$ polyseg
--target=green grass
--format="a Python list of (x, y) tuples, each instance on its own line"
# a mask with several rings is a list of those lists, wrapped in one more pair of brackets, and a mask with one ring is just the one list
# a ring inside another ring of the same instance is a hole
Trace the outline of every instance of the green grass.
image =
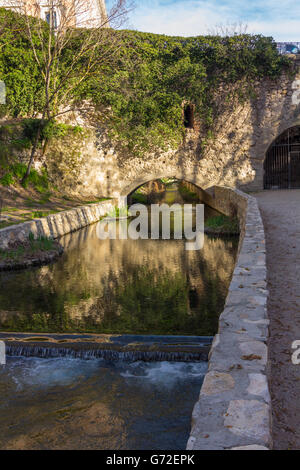
[(48, 211), (34, 211), (30, 216), (35, 219), (36, 218), (41, 218), (46, 217), (50, 215), (58, 213), (59, 211), (54, 210), (50, 210)]
[(39, 205), (44, 205), (48, 203), (49, 201), (50, 196), (49, 195), (45, 196), (45, 197), (38, 200), (36, 200), (32, 198), (27, 198), (25, 202), (25, 206), (30, 208), (34, 208)]
[(10, 186), (14, 184), (14, 179), (11, 173), (7, 173), (2, 177), (0, 179), (0, 183), (2, 186), (6, 186), (6, 187)]
[(51, 239), (42, 236), (36, 239), (35, 239), (33, 234), (31, 233), (29, 236), (29, 240), (30, 248), (32, 252), (43, 251), (49, 251), (53, 250), (54, 246), (54, 241)]
[(55, 249), (55, 242), (47, 237), (40, 237), (35, 239), (33, 234), (31, 233), (28, 238), (27, 242), (18, 246), (14, 248), (11, 248), (7, 250), (0, 249), (0, 261), (19, 261), (38, 252), (51, 251)]
[(124, 217), (128, 217), (130, 215), (127, 207), (123, 207), (119, 208), (118, 207), (114, 207), (111, 211), (108, 212), (107, 217), (116, 218)]
[(52, 192), (50, 191), (44, 191), (46, 192), (42, 195), (41, 199), (39, 199), (38, 203), (40, 204), (44, 204), (48, 202), (49, 202), (50, 199), (52, 195)]
[(135, 192), (135, 193), (131, 195), (132, 200), (133, 204), (145, 204), (145, 206), (148, 202), (148, 200), (147, 195), (137, 192)]
[(15, 221), (17, 220), (11, 221), (4, 221), (0, 222), (0, 230), (13, 225), (17, 225), (25, 222), (27, 220), (23, 219), (25, 220), (19, 220)]
[(237, 218), (231, 218), (224, 215), (220, 215), (218, 216), (212, 217), (206, 220), (205, 225), (210, 228), (222, 232), (220, 231), (235, 233), (239, 233), (240, 229), (239, 226), (239, 222)]
[(58, 213), (59, 211), (54, 210), (51, 210), (47, 211), (34, 211), (30, 213), (24, 213), (18, 214), (19, 220), (3, 221), (0, 222), (0, 230), (7, 227), (14, 225), (16, 225), (33, 220), (34, 219), (38, 219), (49, 216), (50, 215)]
[(4, 261), (9, 260), (16, 260), (24, 256), (25, 252), (25, 248), (21, 246), (14, 250), (6, 250), (0, 249), (0, 260)]
[[(20, 163), (17, 163), (6, 166), (6, 172), (0, 179), (0, 185), (6, 186), (10, 186), (21, 182), (25, 174), (27, 169), (26, 165)], [(47, 194), (49, 191), (49, 184), (47, 172), (44, 169), (40, 172), (34, 169), (32, 169), (24, 185), (25, 189), (29, 186), (33, 187), (34, 189), (43, 194)]]
[(3, 214), (5, 212), (16, 212), (20, 209), (14, 208), (5, 207), (3, 208), (2, 209)]
[(9, 222), (3, 221), (1, 222), (0, 223), (0, 229), (6, 228), (7, 227), (11, 225), (14, 225), (14, 222)]
[(190, 191), (186, 186), (179, 184), (179, 185), (178, 189), (180, 194), (185, 202), (190, 202), (190, 203), (199, 201), (199, 197), (197, 193), (195, 192)]

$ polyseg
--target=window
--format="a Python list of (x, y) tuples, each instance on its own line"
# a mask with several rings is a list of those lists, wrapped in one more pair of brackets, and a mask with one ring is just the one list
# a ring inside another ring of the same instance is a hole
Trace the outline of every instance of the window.
[(45, 18), (48, 24), (55, 29), (57, 28), (57, 15), (56, 11), (47, 11), (45, 14)]

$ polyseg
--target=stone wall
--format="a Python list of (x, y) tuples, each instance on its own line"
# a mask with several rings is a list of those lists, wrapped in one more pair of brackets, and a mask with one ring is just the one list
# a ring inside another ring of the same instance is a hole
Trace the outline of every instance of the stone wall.
[(129, 153), (120, 153), (106, 140), (105, 131), (101, 125), (101, 116), (92, 108), (87, 108), (83, 114), (69, 115), (68, 123), (77, 124), (90, 129), (90, 135), (82, 144), (81, 151), (83, 155), (80, 175), (74, 190), (99, 195), (116, 197), (127, 195), (139, 186), (149, 181), (165, 177), (174, 177), (188, 181), (204, 189), (217, 185), (235, 187), (249, 191), (261, 190), (263, 186), (263, 166), (267, 150), (277, 136), (290, 127), (300, 124), (300, 81), (299, 58), (294, 58), (295, 74), (284, 74), (276, 81), (265, 79), (259, 80), (254, 84), (255, 96), (242, 102), (238, 99), (226, 99), (233, 92), (232, 88), (221, 87), (216, 96), (217, 117), (214, 123), (214, 138), (207, 141), (203, 148), (202, 141), (205, 134), (198, 125), (193, 129), (187, 129), (185, 141), (177, 150), (170, 149), (164, 152), (155, 152), (144, 157), (138, 157)]
[[(138, 187), (150, 181), (166, 177), (174, 177), (188, 181), (205, 190), (216, 185), (239, 188), (245, 191), (254, 191), (263, 189), (264, 160), (268, 149), (277, 136), (292, 126), (300, 125), (300, 57), (295, 56), (294, 61), (295, 73), (283, 74), (279, 80), (262, 79), (253, 84), (255, 95), (242, 102), (237, 98), (228, 99), (235, 90), (237, 94), (241, 85), (236, 85), (236, 90), (231, 87), (220, 87), (215, 97), (216, 117), (213, 128), (214, 137), (202, 144), (206, 134), (197, 120), (194, 129), (187, 129), (184, 141), (179, 148), (154, 152), (142, 157), (126, 152), (122, 152), (112, 145), (103, 126), (103, 111), (98, 111), (87, 102), (84, 109), (81, 113), (68, 113), (61, 118), (66, 122), (73, 125), (79, 125), (88, 130), (85, 137), (78, 142), (73, 138), (55, 142), (49, 145), (45, 162), (41, 160), (35, 163), (38, 169), (44, 162), (53, 182), (59, 189), (71, 194), (114, 197), (126, 196)], [(28, 161), (28, 155), (23, 155), (21, 160)]]
[(265, 241), (264, 230), (256, 199), (239, 191), (226, 188), (214, 188), (214, 197), (217, 201), (220, 196), (225, 212), (230, 210), (234, 205), (242, 226), (242, 233), (240, 241), (240, 252), (230, 287), (224, 311), (220, 317), (218, 333), (215, 337), (209, 357), (209, 367), (200, 393), (200, 397), (194, 408), (192, 420), (192, 429), (187, 448), (189, 450), (260, 449), (268, 449), (272, 447), (271, 430), (271, 408), (268, 381), (268, 353), (267, 346), (268, 332), (266, 275)]
[(0, 230), (0, 249), (6, 249), (15, 242), (23, 242), (28, 240), (30, 232), (36, 237), (42, 236), (54, 239), (60, 238), (62, 236), (80, 229), (98, 221), (102, 217), (106, 215), (115, 205), (114, 201), (110, 200), (99, 203), (84, 206), (50, 215), (47, 217), (16, 225), (10, 226)]

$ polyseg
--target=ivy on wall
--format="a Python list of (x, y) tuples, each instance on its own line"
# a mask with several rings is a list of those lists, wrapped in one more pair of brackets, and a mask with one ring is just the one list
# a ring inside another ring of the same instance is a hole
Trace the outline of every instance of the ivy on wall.
[(184, 122), (182, 114), (182, 102), (187, 101), (193, 103), (204, 131), (209, 135), (215, 116), (215, 94), (220, 84), (233, 84), (240, 83), (240, 100), (253, 94), (254, 82), (263, 78), (276, 79), (280, 77), (283, 71), (291, 67), (288, 59), (278, 54), (274, 41), (270, 38), (246, 35), (223, 38), (219, 37), (207, 37), (183, 38), (128, 31), (115, 33), (121, 35), (125, 47), (120, 59), (118, 69), (106, 69), (105, 79), (96, 77), (84, 85), (81, 96), (87, 96), (95, 102), (111, 109), (108, 121), (114, 135), (127, 143), (131, 151), (148, 150), (152, 146), (164, 147), (164, 144), (178, 144), (182, 139), (184, 131)]
[[(76, 99), (78, 103), (88, 99), (101, 110), (101, 120), (116, 144), (137, 155), (142, 155), (150, 150), (171, 146), (176, 147), (182, 140), (184, 133), (184, 122), (182, 114), (182, 105), (185, 101), (194, 103), (196, 113), (205, 135), (210, 135), (215, 116), (214, 97), (220, 84), (241, 84), (241, 99), (251, 95), (255, 81), (265, 78), (275, 80), (281, 76), (282, 72), (289, 69), (291, 62), (286, 58), (278, 54), (273, 39), (257, 35), (236, 35), (231, 37), (203, 36), (189, 38), (173, 37), (133, 31), (110, 31), (109, 34), (118, 36), (115, 61), (101, 62), (96, 73), (80, 84), (76, 92)], [(2, 106), (2, 114), (9, 114), (13, 117), (29, 117), (38, 113), (42, 95), (42, 82), (25, 35), (17, 26), (18, 14), (0, 9), (0, 79), (5, 81), (7, 87), (8, 99), (6, 107)], [(84, 31), (79, 31), (77, 40), (65, 50), (61, 66), (72, 57), (72, 47), (76, 48)]]
[[(40, 158), (48, 149), (47, 163), (41, 172), (31, 171), (28, 182), (41, 192), (49, 188), (48, 174), (58, 177), (62, 187), (71, 187), (77, 180), (83, 158), (81, 154), (81, 143), (84, 138), (88, 136), (88, 131), (84, 130), (79, 126), (73, 126), (61, 123), (50, 121), (45, 121), (42, 126), (40, 141), (38, 146)], [(26, 172), (26, 165), (20, 162), (20, 155), (27, 153), (30, 148), (35, 137), (40, 120), (29, 118), (24, 118), (20, 120), (14, 120), (6, 124), (0, 125), (0, 185), (9, 186), (20, 182)]]

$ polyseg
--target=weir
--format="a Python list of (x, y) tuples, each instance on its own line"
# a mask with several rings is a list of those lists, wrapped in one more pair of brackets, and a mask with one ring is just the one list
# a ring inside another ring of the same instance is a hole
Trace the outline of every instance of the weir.
[(0, 333), (0, 340), (4, 341), (6, 345), (6, 353), (8, 356), (49, 358), (66, 357), (85, 359), (92, 359), (101, 358), (110, 361), (119, 361), (132, 362), (137, 361), (154, 362), (171, 361), (180, 362), (188, 362), (207, 361), (213, 338), (207, 337), (169, 336), (118, 335), (47, 335), (8, 333)]

